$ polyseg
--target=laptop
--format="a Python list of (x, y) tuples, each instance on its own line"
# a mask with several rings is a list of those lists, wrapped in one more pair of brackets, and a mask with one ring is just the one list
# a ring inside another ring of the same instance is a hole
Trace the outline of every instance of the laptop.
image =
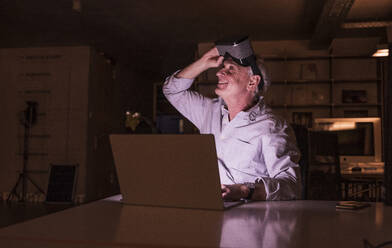
[(163, 135), (123, 134), (111, 134), (110, 139), (113, 155), (122, 195), (122, 202), (126, 204), (152, 206), (185, 208), (219, 210), (223, 210), (243, 203), (242, 201), (232, 202), (224, 202), (221, 196), (221, 189), (215, 144), (214, 135)]

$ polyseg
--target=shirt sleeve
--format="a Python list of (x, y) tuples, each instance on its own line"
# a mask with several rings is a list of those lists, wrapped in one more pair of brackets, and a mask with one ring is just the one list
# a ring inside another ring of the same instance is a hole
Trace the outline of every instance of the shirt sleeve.
[(261, 181), (264, 183), (266, 191), (266, 200), (287, 200), (300, 199), (301, 186), (300, 171), (298, 163), (300, 156), (299, 152), (292, 137), (288, 135), (286, 132), (273, 133), (265, 136), (262, 140), (262, 155), (270, 177), (260, 177)]
[(207, 98), (196, 92), (189, 89), (195, 79), (178, 78), (174, 76), (179, 72), (176, 72), (171, 76), (167, 78), (164, 84), (162, 89), (165, 96), (172, 105), (185, 117), (193, 123), (196, 127), (200, 129), (205, 118), (207, 106), (211, 101), (211, 99)]

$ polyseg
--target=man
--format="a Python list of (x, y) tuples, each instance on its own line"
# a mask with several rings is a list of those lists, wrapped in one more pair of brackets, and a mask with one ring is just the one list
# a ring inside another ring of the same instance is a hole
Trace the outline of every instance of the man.
[[(300, 186), (298, 165), (299, 155), (292, 132), (287, 123), (277, 117), (265, 106), (263, 97), (259, 95), (258, 87), (263, 77), (264, 89), (268, 83), (266, 79), (265, 70), (261, 67), (262, 74), (258, 75), (252, 73), (251, 67), (237, 64), (232, 58), (220, 56), (216, 47), (206, 53), (199, 59), (182, 70), (169, 77), (164, 84), (163, 92), (172, 105), (187, 118), (204, 134), (213, 134), (215, 138), (222, 189), (222, 197), (226, 200), (250, 199), (255, 200), (287, 200), (299, 198)], [(210, 68), (218, 67), (223, 64), (217, 75), (219, 82), (215, 91), (219, 98), (213, 99), (207, 98), (193, 91), (189, 90), (195, 78), (201, 73)]]

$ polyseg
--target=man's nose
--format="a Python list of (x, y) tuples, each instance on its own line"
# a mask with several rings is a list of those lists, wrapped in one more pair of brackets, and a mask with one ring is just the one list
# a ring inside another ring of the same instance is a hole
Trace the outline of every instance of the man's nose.
[(220, 70), (215, 74), (218, 76), (222, 76), (226, 75), (226, 72), (222, 69)]

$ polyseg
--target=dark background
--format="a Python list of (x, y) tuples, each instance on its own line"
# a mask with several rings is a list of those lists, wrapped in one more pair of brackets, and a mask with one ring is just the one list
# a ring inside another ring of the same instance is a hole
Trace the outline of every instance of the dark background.
[[(247, 34), (254, 40), (310, 39), (313, 48), (328, 48), (333, 38), (344, 37), (380, 37), (382, 41), (386, 41), (385, 27), (392, 19), (392, 2), (388, 0), (279, 0), (270, 1), (252, 0), (247, 1), (219, 0), (210, 1), (202, 0), (172, 0), (168, 1), (154, 0), (137, 1), (133, 0), (35, 0), (0, 0), (0, 44), (1, 48), (70, 45), (89, 45), (103, 52), (115, 62), (117, 78), (116, 82), (122, 90), (120, 98), (123, 106), (128, 106), (137, 109), (148, 116), (152, 116), (152, 83), (161, 82), (168, 75), (191, 62), (194, 58), (198, 43), (215, 40), (231, 34)], [(82, 10), (78, 11), (73, 9), (74, 4), (80, 2)], [(341, 26), (344, 24), (351, 24), (351, 28)]]
[[(309, 49), (328, 49), (335, 38), (378, 37), (380, 45), (388, 43), (386, 27), (392, 24), (392, 0), (250, 0), (246, 1), (222, 0), (170, 0), (166, 1), (158, 0), (0, 0), (0, 48), (63, 46), (91, 46), (113, 63), (116, 76), (114, 81), (116, 92), (115, 96), (120, 105), (119, 112), (126, 108), (139, 111), (145, 116), (152, 118), (153, 96), (153, 84), (163, 82), (165, 77), (192, 62), (196, 56), (198, 43), (209, 42), (234, 34), (247, 34), (254, 41), (289, 40), (310, 40)], [(80, 9), (75, 7), (78, 3), (82, 4)], [(386, 90), (383, 95), (388, 95)]]

